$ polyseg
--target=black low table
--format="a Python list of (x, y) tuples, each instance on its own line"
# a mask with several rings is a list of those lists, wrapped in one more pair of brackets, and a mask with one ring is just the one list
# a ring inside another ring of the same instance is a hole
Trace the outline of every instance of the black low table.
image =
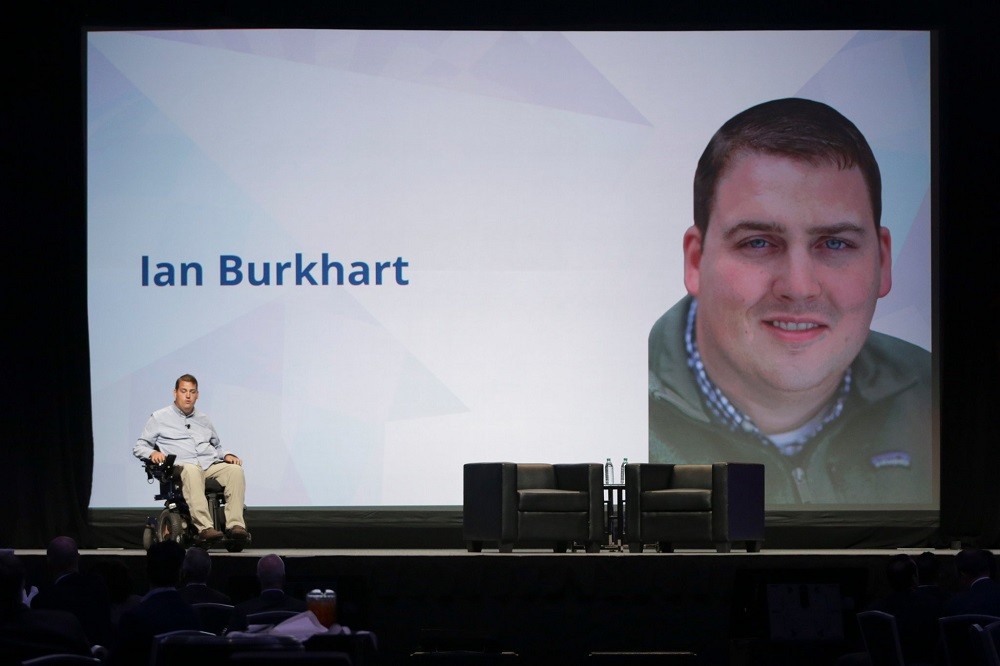
[(622, 545), (625, 541), (625, 483), (605, 483), (603, 487), (605, 496), (606, 512), (606, 519), (605, 532), (607, 539), (606, 549), (622, 551)]

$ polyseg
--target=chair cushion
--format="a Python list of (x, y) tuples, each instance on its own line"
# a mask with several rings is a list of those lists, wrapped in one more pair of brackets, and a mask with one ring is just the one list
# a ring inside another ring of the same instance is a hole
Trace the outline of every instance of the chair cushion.
[(643, 492), (641, 496), (641, 505), (643, 513), (649, 512), (712, 511), (711, 491), (698, 489), (669, 489)]
[(524, 489), (547, 488), (556, 488), (557, 486), (555, 470), (554, 466), (550, 464), (517, 464), (517, 489)]
[(694, 488), (708, 490), (712, 489), (713, 485), (713, 466), (710, 464), (678, 464), (673, 467), (673, 477), (671, 483), (669, 484), (671, 488)]
[(533, 512), (557, 512), (570, 511), (585, 512), (589, 510), (589, 496), (587, 492), (549, 489), (527, 489), (518, 491), (518, 510)]

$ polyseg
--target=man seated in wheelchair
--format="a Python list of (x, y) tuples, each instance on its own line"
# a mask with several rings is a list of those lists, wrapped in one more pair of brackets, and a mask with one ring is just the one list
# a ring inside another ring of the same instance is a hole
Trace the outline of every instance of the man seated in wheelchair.
[[(245, 480), (241, 459), (233, 453), (222, 448), (218, 435), (208, 416), (194, 407), (198, 397), (198, 381), (193, 375), (186, 374), (175, 380), (174, 403), (154, 412), (147, 422), (133, 449), (135, 457), (160, 465), (170, 455), (175, 455), (183, 497), (189, 508), (191, 521), (197, 531), (197, 542), (207, 545), (227, 538), (237, 541), (250, 539), (244, 519)], [(226, 533), (215, 528), (205, 493), (205, 479), (216, 479), (224, 488)]]

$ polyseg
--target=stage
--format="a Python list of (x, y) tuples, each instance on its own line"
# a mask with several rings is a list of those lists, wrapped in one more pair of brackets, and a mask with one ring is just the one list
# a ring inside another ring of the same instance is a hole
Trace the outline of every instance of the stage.
[[(336, 589), (342, 623), (376, 632), (382, 664), (404, 664), (415, 650), (481, 646), (518, 653), (523, 664), (585, 664), (591, 652), (650, 651), (698, 654), (697, 662), (677, 655), (678, 663), (717, 664), (828, 664), (857, 640), (855, 612), (886, 591), (883, 571), (889, 556), (902, 552), (915, 555), (927, 549), (767, 549), (760, 552), (719, 554), (711, 550), (681, 549), (668, 555), (648, 548), (642, 555), (616, 551), (555, 553), (540, 549), (520, 549), (509, 555), (489, 550), (474, 555), (462, 549), (369, 549), (251, 548), (240, 553), (212, 550), (212, 585), (227, 592), (236, 602), (256, 594), (255, 565), (260, 556), (275, 551), (286, 560), (288, 590), (301, 598), (311, 588)], [(84, 570), (105, 559), (125, 563), (138, 593), (145, 591), (144, 552), (138, 548), (102, 548), (81, 551)], [(34, 580), (46, 580), (44, 550), (18, 550)], [(940, 550), (943, 587), (953, 588), (952, 550)]]
[[(246, 510), (247, 523), (253, 534), (255, 548), (384, 549), (460, 549), (464, 546), (462, 528), (463, 514), (461, 506), (342, 507), (251, 507)], [(951, 545), (940, 537), (938, 510), (851, 510), (837, 506), (836, 510), (813, 508), (806, 510), (768, 510), (765, 515), (765, 548), (790, 550), (927, 548)], [(80, 541), (82, 547), (140, 548), (142, 542), (142, 530), (148, 519), (158, 516), (163, 507), (152, 501), (148, 508), (91, 508), (88, 512), (88, 535)]]

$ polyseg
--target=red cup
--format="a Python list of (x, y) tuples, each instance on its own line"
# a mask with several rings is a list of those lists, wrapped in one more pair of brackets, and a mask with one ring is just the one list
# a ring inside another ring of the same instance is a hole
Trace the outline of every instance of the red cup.
[(328, 628), (336, 623), (337, 611), (337, 606), (336, 593), (329, 589), (322, 591), (318, 589), (314, 589), (307, 594), (307, 610), (311, 611), (322, 625)]

